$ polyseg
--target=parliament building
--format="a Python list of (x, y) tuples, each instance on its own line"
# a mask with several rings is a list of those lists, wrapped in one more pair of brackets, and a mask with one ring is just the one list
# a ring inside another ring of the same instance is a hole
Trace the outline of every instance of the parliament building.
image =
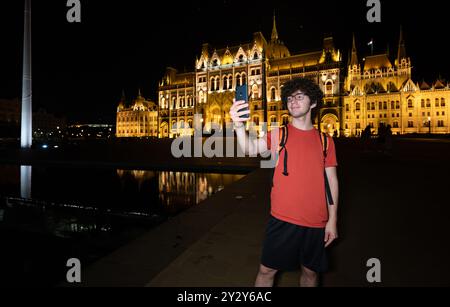
[[(392, 62), (387, 53), (369, 56), (359, 61), (358, 54), (354, 36), (352, 49), (347, 64), (343, 64), (342, 53), (334, 47), (333, 37), (324, 37), (322, 49), (307, 53), (293, 54), (279, 37), (274, 17), (271, 39), (267, 40), (261, 32), (256, 32), (248, 43), (219, 49), (214, 48), (208, 44), (203, 45), (192, 72), (180, 73), (175, 68), (168, 68), (159, 85), (157, 104), (152, 103), (151, 114), (145, 122), (123, 122), (124, 119), (143, 119), (135, 112), (142, 112), (140, 106), (124, 110), (123, 102), (118, 111), (118, 137), (156, 136), (162, 139), (194, 134), (194, 114), (202, 114), (201, 125), (206, 131), (223, 130), (230, 121), (229, 111), (233, 101), (236, 86), (248, 84), (251, 119), (247, 124), (247, 129), (254, 129), (260, 134), (266, 121), (269, 130), (276, 125), (287, 124), (290, 120), (289, 111), (283, 108), (279, 91), (287, 80), (299, 77), (309, 78), (318, 83), (324, 93), (324, 102), (314, 124), (324, 132), (341, 136), (359, 136), (366, 126), (371, 126), (372, 132), (376, 134), (381, 125), (390, 125), (394, 134), (417, 133), (450, 133), (449, 124), (449, 111), (450, 88), (448, 83), (438, 80), (431, 84), (414, 82), (411, 78), (411, 60), (407, 55), (402, 33), (400, 35), (397, 57)], [(128, 129), (124, 127), (136, 127)]]
[(390, 125), (394, 134), (420, 133), (430, 133), (445, 134), (450, 133), (449, 120), (449, 110), (450, 89), (449, 84), (439, 79), (432, 84), (414, 82), (411, 77), (412, 66), (411, 59), (407, 55), (402, 30), (400, 36), (397, 56), (393, 64), (387, 54), (380, 54), (366, 57), (363, 62), (359, 61), (354, 37), (343, 95), (343, 131), (346, 136), (360, 135), (366, 126), (370, 126), (376, 134), (379, 127)]
[(133, 137), (158, 137), (158, 107), (154, 102), (147, 100), (141, 95), (141, 91), (139, 90), (137, 98), (135, 99), (129, 104), (126, 100), (125, 94), (123, 93), (117, 109), (116, 128), (116, 137), (122, 138)]

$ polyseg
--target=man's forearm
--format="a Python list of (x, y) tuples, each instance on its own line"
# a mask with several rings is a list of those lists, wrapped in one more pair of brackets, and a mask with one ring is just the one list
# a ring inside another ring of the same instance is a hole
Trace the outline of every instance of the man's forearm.
[(338, 205), (336, 204), (334, 205), (328, 205), (329, 219), (329, 221), (336, 222), (337, 222), (338, 217), (337, 213), (337, 209)]
[(248, 142), (249, 137), (248, 136), (245, 127), (245, 125), (241, 126), (243, 127), (235, 128), (235, 130), (236, 134), (238, 143), (240, 147), (242, 152), (247, 155), (248, 154), (252, 152), (253, 152), (253, 144), (250, 142)]

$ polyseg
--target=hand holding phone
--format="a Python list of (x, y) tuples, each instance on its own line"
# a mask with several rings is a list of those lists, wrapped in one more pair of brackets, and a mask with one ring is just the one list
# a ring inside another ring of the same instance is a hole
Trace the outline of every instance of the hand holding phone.
[[(235, 100), (238, 101), (245, 101), (247, 104), (248, 102), (248, 89), (247, 84), (244, 84), (244, 85), (236, 87)], [(243, 119), (248, 119), (250, 118), (250, 114), (246, 114), (239, 117)], [(240, 110), (241, 112), (243, 111), (247, 111), (250, 109), (247, 107)]]

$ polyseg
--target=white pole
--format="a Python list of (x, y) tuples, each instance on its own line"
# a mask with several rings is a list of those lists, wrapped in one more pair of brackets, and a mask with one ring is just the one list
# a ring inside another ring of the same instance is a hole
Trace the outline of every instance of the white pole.
[(24, 149), (29, 149), (32, 145), (32, 82), (31, 59), (31, 0), (25, 0), (24, 19), (24, 33), (23, 56), (23, 73), (22, 96), (22, 106), (21, 129), (21, 147)]

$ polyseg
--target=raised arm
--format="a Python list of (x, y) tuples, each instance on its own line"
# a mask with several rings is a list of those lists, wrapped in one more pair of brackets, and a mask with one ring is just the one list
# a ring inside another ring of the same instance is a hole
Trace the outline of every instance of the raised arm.
[(249, 118), (241, 118), (242, 115), (250, 114), (249, 110), (246, 111), (242, 109), (249, 108), (249, 104), (244, 101), (234, 101), (233, 105), (230, 110), (230, 116), (233, 121), (234, 125), (239, 146), (244, 153), (251, 156), (263, 153), (267, 150), (267, 143), (265, 138), (249, 138), (248, 134), (245, 129), (245, 123), (251, 119)]

